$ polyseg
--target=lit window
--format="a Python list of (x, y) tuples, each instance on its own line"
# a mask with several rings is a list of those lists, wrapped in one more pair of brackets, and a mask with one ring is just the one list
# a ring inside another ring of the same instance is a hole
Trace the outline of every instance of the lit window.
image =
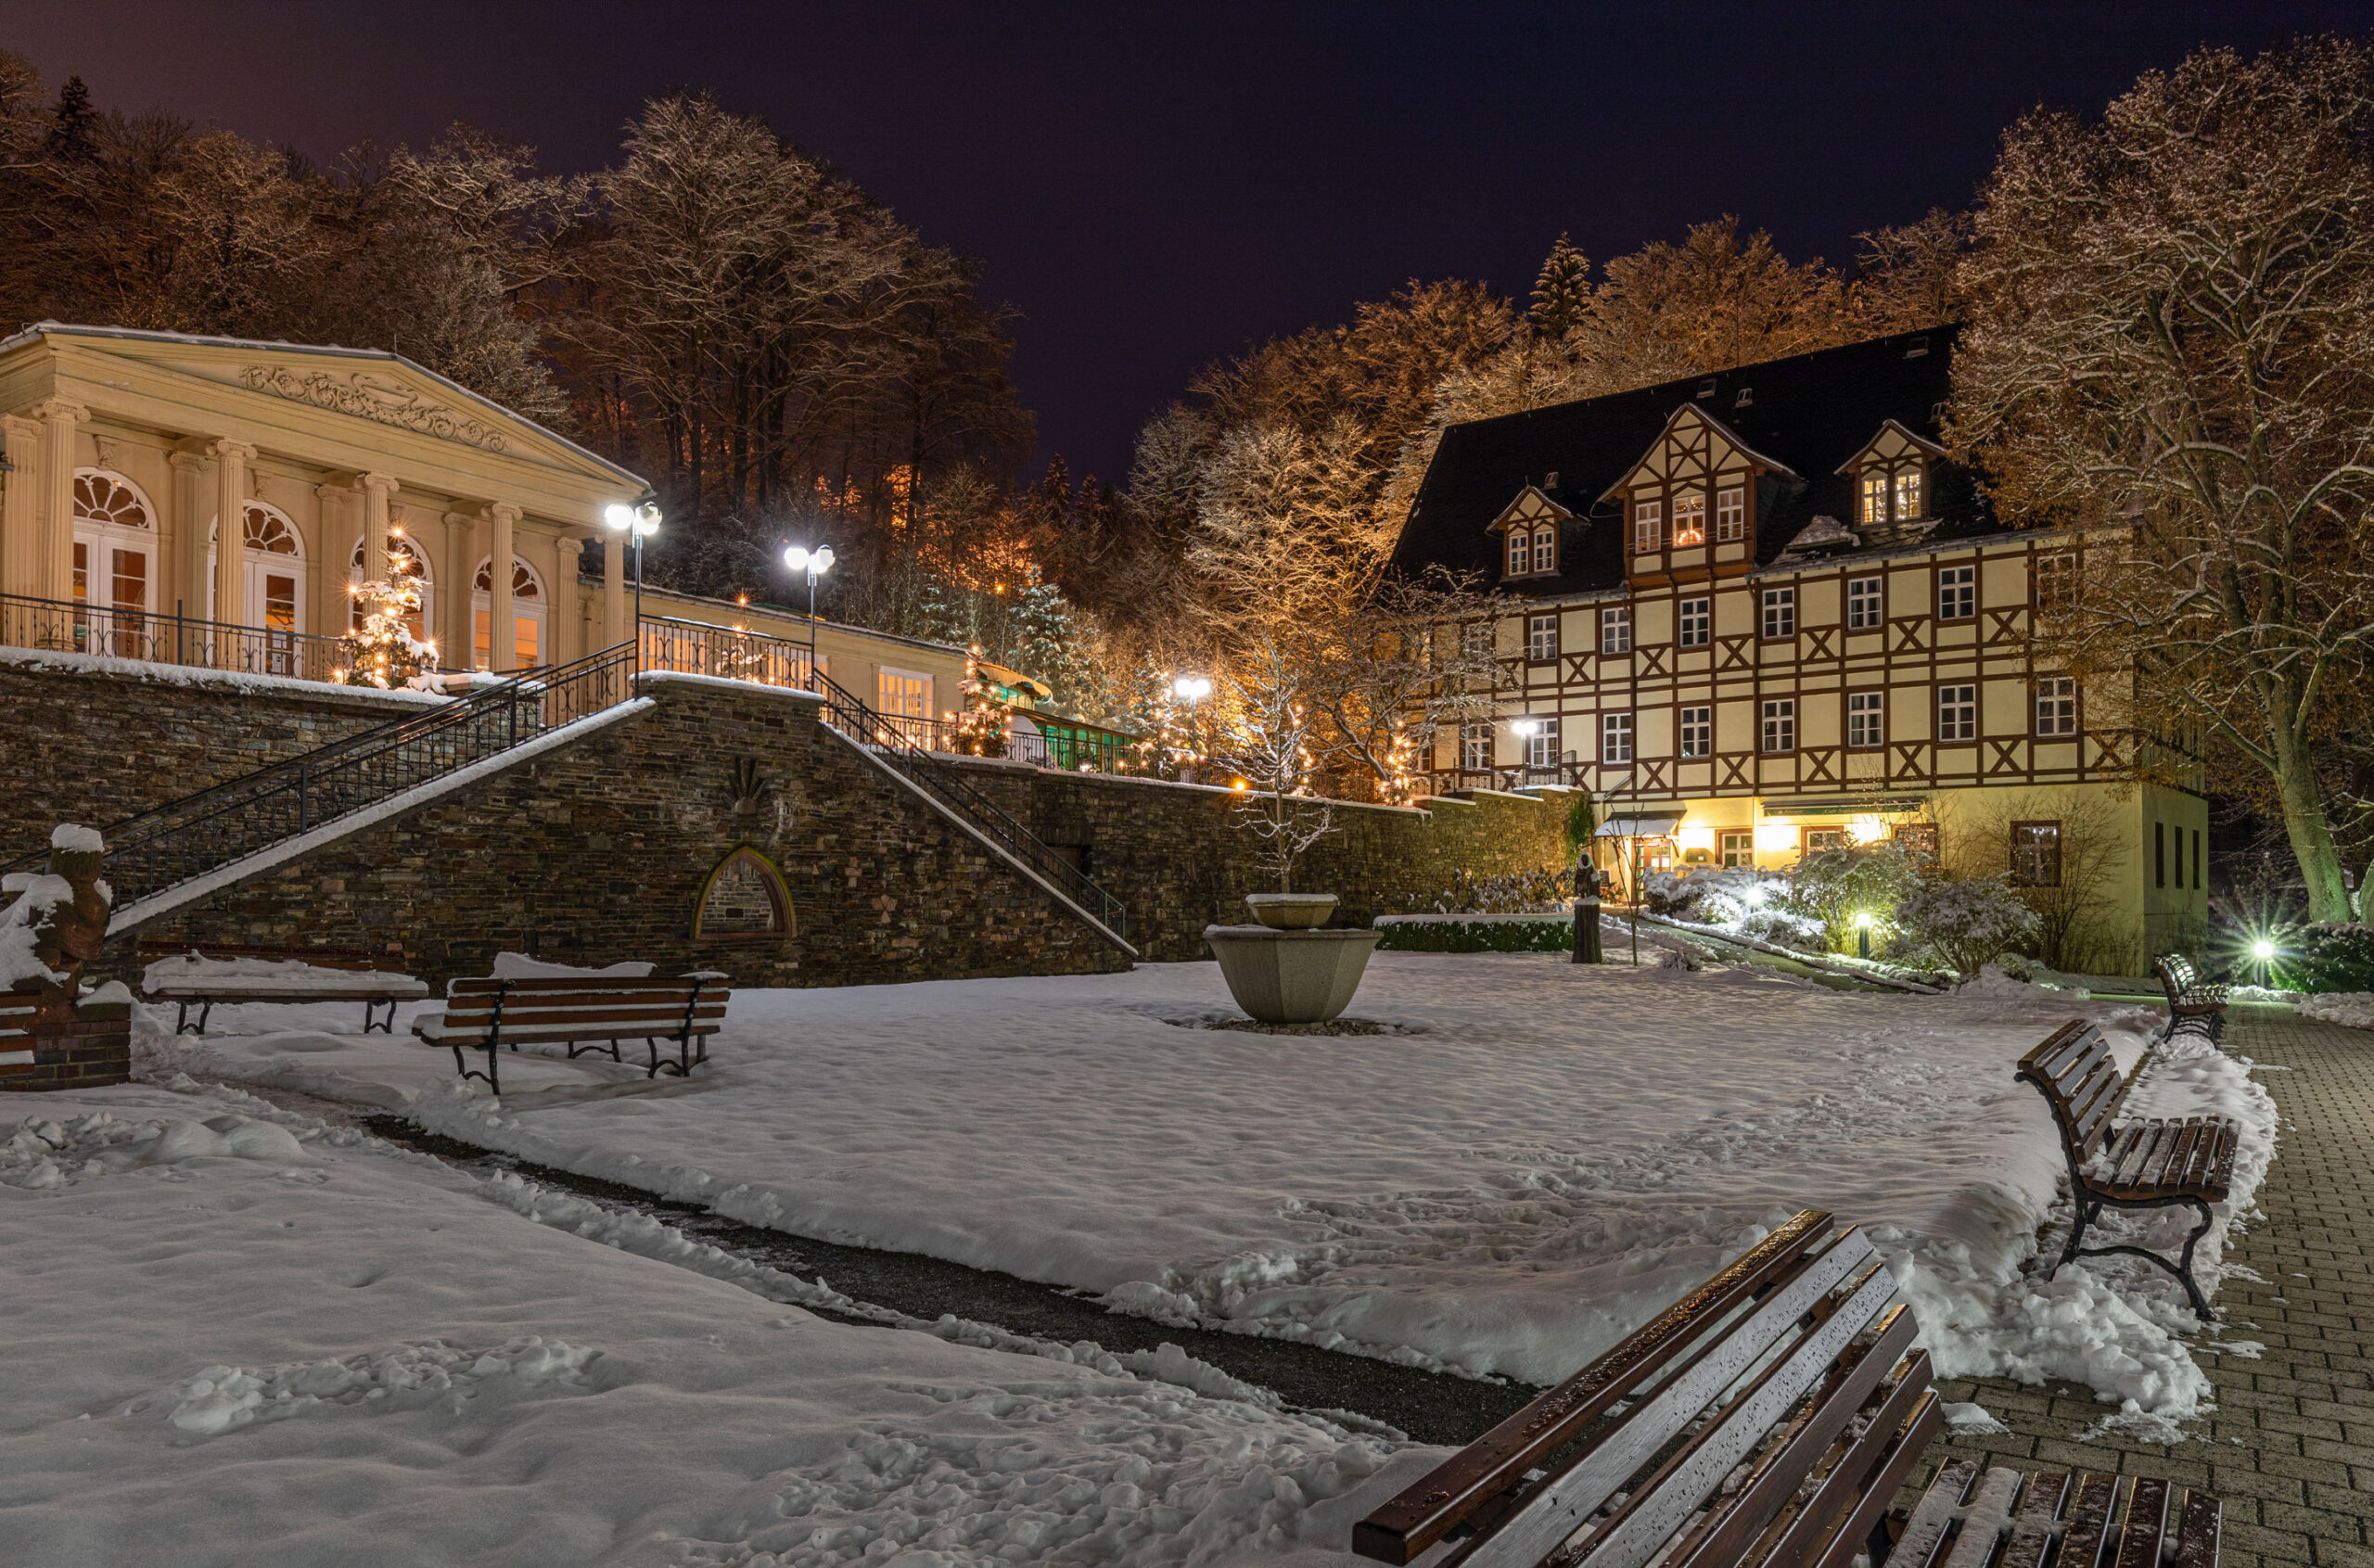
[(1635, 504), (1635, 549), (1637, 554), (1653, 553), (1660, 547), (1662, 528), (1662, 503), (1658, 501), (1641, 501)]
[(1846, 698), (1847, 746), (1857, 748), (1880, 747), (1884, 743), (1884, 720), (1883, 693), (1874, 691), (1849, 693)]
[(1873, 630), (1883, 625), (1883, 579), (1875, 576), (1850, 580), (1847, 585), (1846, 625), (1849, 630)]
[(1846, 848), (1845, 830), (1840, 827), (1806, 828), (1802, 835), (1802, 851), (1807, 855)]
[(1631, 614), (1628, 606), (1603, 608), (1601, 613), (1600, 652), (1603, 655), (1621, 655), (1630, 653), (1632, 645)]
[(1865, 470), (1860, 482), (1860, 518), (1865, 525), (1879, 524), (1888, 521), (1889, 476), (1883, 470)]
[(1742, 488), (1727, 488), (1717, 491), (1716, 536), (1717, 542), (1733, 542), (1742, 538), (1744, 531), (1744, 492)]
[(1554, 614), (1531, 616), (1528, 620), (1528, 657), (1536, 663), (1555, 660), (1558, 653), (1558, 618)]
[(1555, 717), (1538, 717), (1531, 721), (1538, 727), (1536, 733), (1525, 738), (1525, 763), (1528, 768), (1548, 768), (1556, 766), (1559, 752), (1560, 720)]
[(1633, 716), (1629, 713), (1610, 713), (1602, 716), (1602, 761), (1605, 764), (1629, 763), (1633, 758)]
[(1705, 758), (1713, 755), (1711, 707), (1682, 708), (1679, 711), (1679, 755), (1684, 758)]
[(1711, 619), (1711, 598), (1699, 597), (1682, 600), (1679, 605), (1678, 643), (1685, 647), (1706, 645), (1710, 640)]
[(1721, 864), (1729, 869), (1752, 868), (1755, 862), (1754, 835), (1753, 832), (1723, 832), (1718, 835)]
[(2062, 552), (2036, 555), (2033, 567), (2034, 601), (2036, 607), (2048, 610), (2065, 610), (2075, 605), (2075, 572), (2077, 557), (2074, 552)]
[(1468, 771), (1486, 771), (1492, 766), (1492, 726), (1489, 721), (1472, 721), (1462, 725), (1461, 734), (1461, 767)]
[(1975, 567), (1969, 566), (1940, 568), (1938, 575), (1939, 619), (1971, 618), (1975, 616)]
[(1909, 520), (1923, 516), (1923, 478), (1921, 468), (1917, 465), (1895, 472), (1894, 476), (1895, 517), (1898, 520)]
[(2077, 733), (2077, 699), (2075, 680), (2067, 677), (2042, 678), (2036, 682), (2035, 708), (2036, 733), (2038, 737), (2072, 737)]
[(877, 669), (876, 708), (885, 717), (911, 721), (900, 727), (919, 733), (923, 721), (931, 716), (931, 678), (925, 674), (885, 669)]
[(1533, 570), (1537, 573), (1548, 573), (1556, 569), (1555, 531), (1553, 528), (1544, 525), (1535, 529), (1533, 535)]
[(1767, 639), (1792, 638), (1795, 633), (1795, 603), (1793, 587), (1765, 590), (1762, 596), (1762, 636)]
[(1531, 536), (1529, 531), (1521, 528), (1512, 530), (1508, 536), (1508, 557), (1507, 575), (1513, 577), (1530, 574), (1531, 567)]
[(2011, 879), (2016, 886), (2055, 888), (2061, 885), (2061, 822), (2019, 822), (2011, 824)]
[(1775, 699), (1762, 702), (1761, 750), (1767, 754), (1793, 752), (1795, 748), (1796, 706), (1794, 699)]
[(1967, 743), (1977, 739), (1977, 711), (1975, 684), (1942, 685), (1938, 689), (1938, 726), (1937, 740), (1941, 743)]
[(1677, 496), (1674, 505), (1673, 544), (1678, 547), (1704, 543), (1705, 497), (1702, 491)]
[(1897, 823), (1891, 830), (1892, 840), (1916, 854), (1934, 860), (1938, 857), (1940, 836), (1938, 824), (1932, 822)]

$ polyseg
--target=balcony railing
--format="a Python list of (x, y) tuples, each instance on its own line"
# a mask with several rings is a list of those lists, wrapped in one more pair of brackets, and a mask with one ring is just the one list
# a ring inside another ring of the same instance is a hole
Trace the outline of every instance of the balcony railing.
[(339, 639), (275, 629), (226, 625), (174, 614), (155, 613), (137, 607), (0, 594), (0, 644), (324, 682), (341, 665)]
[(640, 623), (640, 661), (643, 669), (708, 676), (803, 690), (815, 690), (813, 656), (807, 644), (748, 630), (646, 615)]

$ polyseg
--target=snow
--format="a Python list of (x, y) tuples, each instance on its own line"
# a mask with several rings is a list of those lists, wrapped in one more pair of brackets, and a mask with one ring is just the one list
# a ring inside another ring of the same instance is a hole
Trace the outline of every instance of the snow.
[(8, 874), (6, 891), (19, 895), (0, 912), (0, 992), (14, 990), (29, 982), (64, 983), (68, 975), (45, 966), (38, 955), (36, 923), (60, 907), (71, 907), (75, 894), (68, 879), (47, 873), (15, 873)]
[(379, 702), (408, 708), (440, 706), (448, 699), (428, 693), (338, 685), (311, 680), (46, 649), (0, 648), (0, 664), (38, 670), (107, 675), (157, 683), (251, 694), (300, 695)]
[(54, 850), (86, 853), (99, 853), (104, 851), (104, 839), (99, 830), (78, 824), (60, 824), (53, 830), (49, 846)]
[(491, 975), (501, 978), (568, 977), (581, 975), (606, 975), (623, 978), (649, 977), (655, 965), (648, 962), (627, 961), (597, 967), (581, 967), (538, 960), (517, 952), (505, 951), (497, 954), (491, 965)]
[(145, 968), (142, 989), (150, 995), (162, 991), (197, 996), (284, 990), (295, 994), (368, 986), (382, 988), (389, 994), (419, 998), (430, 995), (430, 987), (413, 976), (394, 972), (349, 970), (311, 964), (299, 960), (270, 960), (249, 956), (208, 959), (193, 952), (158, 960)]
[(653, 706), (650, 698), (637, 698), (603, 709), (460, 769), (174, 886), (114, 912), (109, 924), (109, 934), (120, 933), (357, 832), (576, 740), (592, 732), (638, 714)]
[(185, 1093), (138, 1084), (50, 1097), (0, 1148), (0, 1297), (12, 1353), (0, 1360), (0, 1532), (10, 1560), (74, 1568), (162, 1561), (197, 1568), (462, 1564), (823, 1564), (859, 1558), (980, 1564), (1049, 1560), (1347, 1568), (1349, 1525), (1442, 1455), (1165, 1379), (1219, 1376), (1176, 1351), (1141, 1357), (1142, 1376), (1090, 1345), (1004, 1351), (966, 1342), (978, 1324), (905, 1332), (823, 1320), (789, 1301), (814, 1287), (746, 1265), (738, 1281), (692, 1266), (708, 1250), (656, 1222), (466, 1173), (221, 1090)]
[(2301, 998), (2294, 1006), (2300, 1017), (2363, 1029), (2374, 1029), (2374, 992), (2347, 992), (2313, 995)]
[[(2160, 1013), (2024, 987), (2000, 997), (1845, 994), (1763, 970), (1578, 967), (1549, 955), (1379, 953), (1349, 1013), (1389, 1032), (1296, 1039), (1200, 1026), (1234, 1014), (1213, 964), (1142, 965), (1125, 975), (738, 992), (710, 1063), (687, 1083), (646, 1083), (639, 1067), (526, 1052), (505, 1058), (504, 1100), (453, 1090), (450, 1054), (389, 1036), (358, 1039), (330, 1009), (223, 1007), (204, 1043), (141, 1038), (193, 1072), (390, 1106), (466, 1141), (807, 1235), (907, 1250), (1062, 1284), (1152, 1319), (1292, 1338), (1411, 1364), (1548, 1383), (1598, 1354), (1802, 1205), (1863, 1223), (1888, 1254), (1944, 1375), (2076, 1379), (2122, 1407), (2172, 1420), (2198, 1415), (2209, 1386), (2178, 1336), (2193, 1327), (2174, 1284), (2139, 1263), (2090, 1259), (2047, 1281), (2031, 1272), (2039, 1230), (2066, 1234), (2061, 1156), (2042, 1099), (2011, 1077), (2015, 1061), (2074, 1014), (2101, 1020), (2124, 1066), (2139, 1061)], [(2181, 1041), (2153, 1058), (2132, 1113), (2235, 1114), (2246, 1129), (2229, 1214), (2248, 1214), (2277, 1131), (2272, 1105), (2240, 1061)], [(2219, 1280), (2224, 1219), (2202, 1252), (2204, 1281)]]

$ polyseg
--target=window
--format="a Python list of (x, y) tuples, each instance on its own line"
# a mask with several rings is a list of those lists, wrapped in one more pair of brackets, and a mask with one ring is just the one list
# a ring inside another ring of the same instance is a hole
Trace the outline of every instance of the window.
[(1876, 691), (1848, 693), (1846, 698), (1846, 745), (1852, 748), (1877, 748), (1884, 744), (1884, 721), (1883, 693)]
[(1662, 503), (1658, 501), (1641, 501), (1635, 504), (1635, 549), (1637, 554), (1653, 553), (1660, 547), (1662, 528)]
[[(2153, 823), (2155, 887), (2163, 888), (2166, 886), (2167, 860), (2165, 839), (2165, 824), (2157, 822)], [(2179, 874), (2181, 886), (2181, 866)]]
[(1728, 869), (1752, 868), (1755, 862), (1754, 835), (1752, 832), (1727, 832), (1718, 835), (1719, 852), (1722, 866)]
[(2042, 822), (2022, 822), (2011, 823), (2011, 878), (2016, 886), (2047, 887), (2061, 886), (2061, 823), (2057, 821)]
[(1882, 627), (1883, 619), (1883, 578), (1874, 576), (1849, 580), (1847, 585), (1846, 608), (1846, 625), (1849, 630), (1873, 630)]
[(1461, 768), (1467, 771), (1487, 771), (1492, 765), (1492, 724), (1488, 721), (1472, 721), (1462, 725), (1461, 731)]
[(1711, 621), (1711, 598), (1698, 597), (1680, 601), (1678, 608), (1678, 643), (1685, 647), (1706, 645), (1710, 640)]
[(1896, 470), (1894, 476), (1895, 517), (1900, 521), (1918, 518), (1923, 516), (1923, 476), (1920, 465)]
[(1713, 751), (1712, 739), (1711, 706), (1680, 708), (1678, 716), (1679, 755), (1684, 759), (1711, 757)]
[(1866, 525), (1885, 523), (1888, 519), (1888, 475), (1883, 470), (1870, 469), (1862, 474), (1859, 490), (1860, 521)]
[[(510, 662), (502, 668), (530, 669), (540, 664), (544, 618), (541, 580), (526, 562), (514, 556), (512, 577), (514, 620)], [(473, 620), (476, 669), (490, 669), (496, 668), (492, 659), (491, 558), (479, 566), (473, 582)], [(391, 541), (390, 562), (396, 559)]]
[(1795, 748), (1796, 705), (1794, 699), (1771, 699), (1762, 703), (1761, 751), (1769, 754), (1793, 752)]
[(1835, 827), (1809, 828), (1802, 830), (1802, 852), (1808, 855), (1824, 851), (1846, 848), (1846, 834), (1844, 828)]
[(1602, 655), (1615, 655), (1629, 654), (1632, 646), (1631, 611), (1627, 606), (1602, 608), (1601, 613), (1600, 651)]
[(1972, 618), (1975, 614), (1975, 567), (1971, 566), (1941, 567), (1938, 574), (1938, 617), (1942, 619)]
[(878, 668), (876, 682), (876, 710), (895, 722), (911, 739), (919, 743), (925, 738), (922, 732), (932, 712), (931, 677), (925, 674)]
[(2202, 887), (2202, 837), (2201, 829), (2193, 829), (2191, 833), (2191, 866), (2192, 877), (2191, 886), (2194, 890), (2199, 890)]
[(1627, 712), (1602, 715), (1602, 762), (1605, 764), (1628, 763), (1633, 759), (1634, 743), (1633, 715)]
[[(415, 637), (428, 641), (428, 627), (435, 614), (434, 587), (426, 555), (408, 534), (391, 531), (386, 544), (386, 568), (390, 578), (407, 579), (422, 594), (422, 606), (408, 621)], [(364, 540), (357, 539), (350, 557), (350, 582), (359, 583), (364, 580)], [(360, 631), (364, 618), (364, 608), (358, 598), (351, 606), (351, 629)]]
[(1940, 837), (1938, 824), (1932, 822), (1898, 823), (1890, 830), (1893, 840), (1914, 853), (1934, 860), (1938, 857)]
[(1744, 492), (1742, 488), (1725, 488), (1717, 492), (1716, 534), (1717, 542), (1733, 542), (1742, 538), (1744, 531)]
[(2076, 556), (2073, 551), (2038, 555), (2034, 561), (2032, 570), (2033, 597), (2036, 607), (2049, 611), (2065, 610), (2075, 605)]
[(1795, 600), (1793, 588), (1767, 589), (1762, 595), (1762, 636), (1768, 640), (1793, 637), (1795, 633)]
[(1558, 656), (1558, 618), (1555, 614), (1532, 616), (1528, 619), (1528, 657), (1535, 662), (1553, 661)]
[(1538, 728), (1525, 740), (1525, 765), (1529, 768), (1552, 768), (1558, 763), (1560, 740), (1560, 721), (1557, 717), (1538, 717), (1531, 721)]
[(1531, 569), (1531, 534), (1522, 527), (1510, 531), (1507, 539), (1508, 559), (1506, 575), (1512, 577), (1527, 575)]
[(1488, 657), (1495, 651), (1495, 626), (1489, 622), (1474, 622), (1464, 625), (1461, 631), (1464, 651), (1471, 657)]
[(1556, 570), (1556, 538), (1554, 527), (1547, 524), (1536, 527), (1533, 533), (1533, 570), (1537, 573), (1549, 573)]
[(2077, 709), (2076, 682), (2072, 677), (2042, 678), (2036, 684), (2035, 733), (2039, 737), (2072, 737), (2077, 733)]
[(1972, 742), (1977, 738), (1976, 685), (1961, 684), (1938, 687), (1937, 741), (1941, 743)]
[(1677, 497), (1674, 504), (1673, 542), (1677, 547), (1704, 543), (1705, 495), (1702, 492), (1693, 492)]

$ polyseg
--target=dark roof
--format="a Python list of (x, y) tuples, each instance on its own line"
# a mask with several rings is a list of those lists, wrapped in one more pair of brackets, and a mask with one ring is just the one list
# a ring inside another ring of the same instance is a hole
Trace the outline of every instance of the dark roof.
[[(1894, 420), (1921, 439), (1935, 443), (1947, 394), (1956, 329), (1941, 326), (1664, 383), (1653, 387), (1451, 427), (1445, 431), (1396, 547), (1394, 566), (1410, 572), (1436, 564), (1500, 586), (1501, 555), (1488, 527), (1530, 482), (1576, 516), (1563, 532), (1558, 576), (1512, 580), (1507, 590), (1531, 596), (1616, 589), (1625, 580), (1619, 504), (1599, 499), (1649, 452), (1678, 408), (1695, 405), (1755, 452), (1792, 469), (1796, 477), (1768, 480), (1759, 499), (1755, 562), (1768, 566), (1818, 514), (1854, 523), (1853, 478), (1836, 471)], [(1942, 520), (1931, 537), (1944, 540), (1996, 530), (1970, 471), (1939, 460), (1929, 467), (1929, 509)], [(1752, 393), (1748, 406), (1736, 406), (1742, 388)]]

